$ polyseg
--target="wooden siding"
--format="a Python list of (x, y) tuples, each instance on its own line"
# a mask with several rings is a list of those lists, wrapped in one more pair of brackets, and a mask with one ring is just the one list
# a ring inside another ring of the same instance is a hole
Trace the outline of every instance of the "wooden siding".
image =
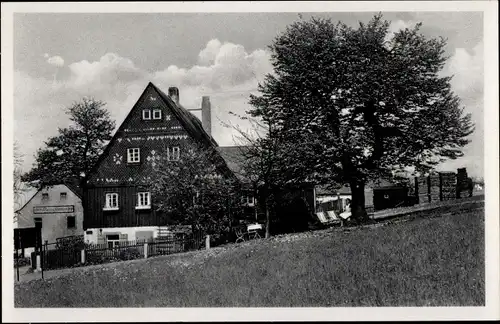
[[(135, 210), (137, 186), (150, 184), (155, 178), (155, 172), (159, 167), (168, 168), (167, 148), (180, 147), (182, 157), (183, 149), (197, 142), (214, 148), (218, 145), (203, 130), (198, 120), (187, 111), (177, 105), (160, 90), (150, 83), (146, 88), (120, 127), (100, 158), (95, 168), (91, 172), (87, 183), (83, 201), (85, 212), (84, 228), (128, 227), (145, 226), (159, 226), (168, 225), (168, 217), (153, 210)], [(119, 194), (119, 211), (104, 211), (105, 199), (106, 192), (115, 192)], [(143, 109), (159, 109), (163, 112), (161, 120), (143, 120)], [(127, 152), (128, 148), (140, 148), (140, 162), (132, 164), (127, 162)], [(231, 173), (226, 167), (223, 171)]]
[[(85, 229), (90, 228), (123, 227), (150, 226), (160, 226), (168, 224), (168, 217), (162, 213), (155, 211), (154, 204), (150, 210), (135, 210), (138, 191), (144, 191), (136, 186), (108, 186), (106, 187), (97, 187), (87, 189), (85, 196), (86, 206), (87, 206), (84, 224)], [(104, 211), (106, 193), (113, 193), (118, 193), (119, 206), (119, 210), (115, 211)]]
[[(147, 182), (153, 173), (154, 167), (166, 160), (166, 147), (181, 146), (185, 145), (192, 139), (172, 112), (170, 107), (164, 102), (152, 87), (148, 87), (135, 106), (126, 120), (120, 127), (105, 156), (94, 173), (90, 176), (89, 185), (100, 185), (135, 184), (139, 182)], [(143, 109), (162, 109), (162, 120), (142, 120), (142, 113)], [(133, 164), (127, 163), (127, 152), (128, 148), (140, 148), (140, 162)]]

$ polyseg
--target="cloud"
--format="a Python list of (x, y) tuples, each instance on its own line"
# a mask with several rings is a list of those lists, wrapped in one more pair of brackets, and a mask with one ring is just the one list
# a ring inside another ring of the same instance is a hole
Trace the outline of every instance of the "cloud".
[[(64, 60), (62, 57), (58, 56), (52, 56), (47, 59), (47, 62), (51, 65), (58, 67), (60, 67), (64, 66)], [(48, 54), (46, 52), (43, 56), (47, 58)]]
[(410, 21), (396, 20), (398, 21), (392, 21), (388, 29), (388, 32), (385, 38), (386, 42), (391, 40), (394, 36), (394, 34), (398, 32), (407, 28), (410, 28), (414, 26), (414, 23)]
[(249, 52), (241, 45), (225, 42), (215, 39), (208, 42), (198, 55), (199, 64), (186, 69), (172, 64), (163, 70), (150, 72), (137, 67), (132, 60), (115, 53), (108, 53), (95, 61), (82, 60), (68, 65), (69, 75), (55, 81), (42, 78), (35, 78), (22, 72), (15, 72), (16, 89), (14, 96), (15, 120), (15, 138), (24, 143), (22, 150), (25, 155), (25, 161), (23, 169), (27, 170), (34, 161), (33, 155), (48, 137), (56, 135), (58, 127), (66, 127), (69, 123), (68, 116), (64, 114), (65, 108), (85, 96), (91, 96), (107, 103), (106, 107), (119, 126), (137, 100), (149, 81), (153, 82), (166, 91), (171, 85), (180, 89), (180, 102), (188, 109), (200, 107), (202, 95), (210, 95), (212, 105), (212, 122), (213, 136), (220, 145), (232, 145), (237, 131), (223, 127), (221, 120), (242, 125), (242, 128), (247, 129), (231, 112), (242, 114), (250, 108), (248, 101), (250, 91), (256, 89), (258, 82), (262, 80), (264, 75), (272, 71), (272, 67), (269, 61), (269, 53), (261, 49)]
[[(68, 65), (69, 75), (63, 80), (54, 81), (30, 76), (21, 72), (15, 72), (15, 138), (23, 144), (22, 151), (26, 159), (23, 169), (28, 170), (34, 160), (33, 155), (48, 137), (56, 135), (58, 127), (66, 127), (69, 123), (68, 117), (64, 113), (64, 109), (84, 96), (92, 96), (107, 103), (107, 108), (119, 126), (137, 100), (149, 81), (166, 90), (171, 86), (179, 87), (181, 104), (189, 109), (201, 107), (201, 96), (209, 95), (212, 105), (212, 130), (214, 138), (221, 146), (234, 145), (238, 132), (233, 129), (224, 127), (224, 123), (238, 125), (244, 130), (250, 130), (249, 122), (243, 122), (230, 113), (243, 114), (251, 108), (248, 103), (249, 93), (256, 93), (257, 86), (267, 73), (271, 73), (270, 53), (262, 49), (249, 51), (241, 45), (212, 39), (197, 55), (199, 63), (189, 68), (182, 68), (175, 65), (171, 65), (162, 70), (149, 72), (136, 66), (132, 60), (114, 53), (109, 53), (94, 61), (81, 60)], [(483, 147), (483, 55), (481, 42), (471, 50), (457, 48), (445, 68), (444, 75), (455, 75), (452, 82), (453, 89), (460, 96), (467, 111), (472, 113), (478, 129), (471, 138), (473, 142), (464, 149), (466, 157), (443, 164), (440, 169), (452, 169), (457, 167), (466, 166), (470, 175), (483, 175)], [(408, 22), (397, 21), (391, 27), (393, 31), (410, 26)]]
[(211, 39), (207, 44), (205, 48), (200, 52), (198, 56), (199, 58), (199, 62), (203, 65), (205, 65), (212, 64), (216, 57), (222, 45), (220, 41), (217, 39)]
[(452, 89), (460, 99), (466, 113), (471, 113), (476, 129), (474, 133), (470, 136), (471, 143), (463, 149), (465, 156), (456, 160), (445, 162), (441, 168), (455, 168), (465, 166), (470, 174), (477, 176), (483, 176), (484, 172), (484, 85), (484, 61), (483, 42), (480, 42), (470, 50), (463, 48), (456, 48), (453, 54), (446, 64), (442, 74), (454, 77), (451, 81)]

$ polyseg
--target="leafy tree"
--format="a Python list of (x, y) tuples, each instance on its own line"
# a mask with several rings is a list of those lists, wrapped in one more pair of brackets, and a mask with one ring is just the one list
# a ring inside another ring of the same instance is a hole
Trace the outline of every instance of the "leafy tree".
[(446, 40), (426, 37), (419, 32), (421, 24), (399, 31), (391, 38), (388, 31), (390, 23), (383, 20), (381, 15), (377, 15), (367, 24), (360, 23), (356, 29), (342, 23), (334, 24), (331, 20), (313, 18), (309, 21), (298, 21), (289, 26), (270, 46), (274, 70), (259, 86), (260, 96), (251, 96), (250, 102), (253, 106), (249, 113), (274, 125), (276, 135), (292, 149), (285, 149), (283, 166), (287, 168), (291, 181), (311, 180), (336, 186), (347, 184), (351, 187), (353, 216), (358, 222), (367, 220), (364, 204), (364, 188), (367, 181), (410, 167), (420, 172), (427, 172), (446, 158), (454, 159), (463, 155), (461, 148), (469, 142), (467, 138), (474, 130), (470, 114), (465, 115), (459, 99), (451, 90), (450, 77), (440, 76), (447, 58), (444, 54)]
[(83, 98), (81, 102), (75, 103), (67, 109), (66, 113), (70, 115), (71, 125), (67, 128), (59, 128), (59, 135), (49, 138), (45, 143), (45, 148), (37, 150), (35, 166), (27, 173), (23, 175), (23, 181), (33, 183), (38, 187), (66, 182), (82, 181), (97, 161), (107, 141), (111, 139), (112, 132), (115, 127), (115, 122), (110, 119), (109, 113), (104, 107), (106, 103), (89, 98)]
[[(224, 161), (214, 149), (207, 149), (192, 143), (180, 146), (181, 155), (179, 161), (166, 161), (157, 167), (155, 173), (155, 179), (151, 186), (151, 190), (155, 204), (159, 211), (166, 213), (175, 225), (190, 225), (196, 230), (202, 230), (208, 234), (219, 235), (229, 230), (233, 217), (241, 207), (241, 194), (238, 180), (229, 171)], [(168, 156), (169, 152), (163, 151), (162, 156)]]

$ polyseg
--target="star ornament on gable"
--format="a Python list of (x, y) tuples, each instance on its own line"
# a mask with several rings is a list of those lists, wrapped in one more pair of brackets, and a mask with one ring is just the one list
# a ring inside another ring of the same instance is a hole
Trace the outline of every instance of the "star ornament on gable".
[(116, 153), (113, 157), (113, 159), (114, 163), (118, 165), (121, 164), (122, 160), (122, 156), (120, 154)]
[(161, 158), (159, 154), (154, 150), (152, 150), (150, 155), (147, 156), (146, 160), (149, 162), (154, 169), (157, 164), (157, 160), (158, 162)]

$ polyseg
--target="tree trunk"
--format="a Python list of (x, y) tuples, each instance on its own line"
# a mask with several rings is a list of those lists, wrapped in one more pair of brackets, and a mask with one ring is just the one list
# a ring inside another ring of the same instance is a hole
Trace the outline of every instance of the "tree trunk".
[(365, 197), (364, 193), (365, 183), (356, 181), (351, 181), (350, 185), (351, 189), (352, 198), (351, 205), (351, 209), (352, 217), (356, 222), (361, 223), (368, 221), (368, 216), (365, 207)]
[(265, 231), (265, 238), (269, 238), (270, 236), (270, 214), (268, 202), (268, 198), (266, 198), (265, 207), (266, 220)]

